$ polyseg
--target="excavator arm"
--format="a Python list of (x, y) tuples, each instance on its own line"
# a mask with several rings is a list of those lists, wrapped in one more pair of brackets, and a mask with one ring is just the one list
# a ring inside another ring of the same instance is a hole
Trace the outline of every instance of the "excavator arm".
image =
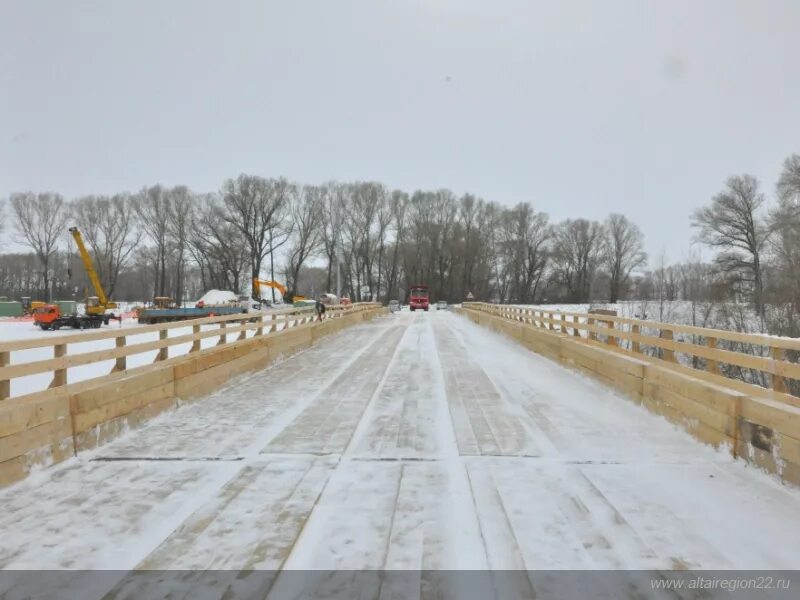
[(261, 286), (270, 287), (277, 289), (281, 294), (282, 297), (286, 295), (287, 290), (286, 286), (274, 281), (270, 280), (261, 280), (257, 278), (253, 278), (253, 289), (257, 297), (261, 299)]

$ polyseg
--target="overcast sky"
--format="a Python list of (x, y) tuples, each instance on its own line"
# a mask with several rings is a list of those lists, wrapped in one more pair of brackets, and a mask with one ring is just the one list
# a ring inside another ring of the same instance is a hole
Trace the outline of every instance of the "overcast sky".
[(758, 176), (771, 196), (783, 158), (800, 148), (800, 0), (467, 1), (463, 0), (270, 2), (4, 0), (0, 5), (0, 198), (19, 190), (55, 190), (67, 196), (137, 190), (147, 184), (185, 184), (197, 191), (217, 190), (224, 179), (243, 172), (313, 183), (329, 180), (377, 180), (408, 191), (444, 187), (508, 204), (527, 200), (556, 220), (568, 217), (604, 218), (611, 211), (624, 213), (644, 229), (652, 262), (665, 249), (672, 261), (687, 256), (690, 243), (689, 213), (720, 189), (727, 175), (746, 172)]

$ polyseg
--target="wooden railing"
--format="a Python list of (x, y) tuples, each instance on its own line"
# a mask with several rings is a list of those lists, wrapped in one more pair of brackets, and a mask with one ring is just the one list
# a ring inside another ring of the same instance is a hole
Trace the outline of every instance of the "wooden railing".
[[(768, 389), (787, 398), (792, 390), (787, 380), (800, 381), (800, 364), (789, 359), (800, 353), (800, 338), (783, 338), (613, 316), (608, 314), (566, 312), (508, 305), (474, 303), (464, 303), (464, 308), (479, 311), (513, 321), (583, 339), (590, 343), (603, 343), (613, 349), (690, 368), (714, 376), (724, 377)], [(794, 405), (800, 405), (793, 396), (787, 399)]]
[[(170, 347), (191, 343), (188, 353), (201, 352), (203, 339), (218, 338), (215, 346), (223, 346), (249, 337), (262, 336), (285, 329), (304, 325), (318, 319), (314, 307), (303, 307), (264, 312), (236, 314), (157, 324), (96, 330), (62, 335), (54, 333), (50, 336), (0, 343), (0, 400), (25, 394), (12, 389), (12, 380), (35, 375), (52, 373), (49, 388), (63, 386), (69, 382), (68, 369), (113, 360), (112, 373), (127, 370), (129, 357), (155, 352), (154, 363), (171, 359)], [(330, 319), (363, 311), (376, 305), (369, 303), (358, 303), (353, 305), (327, 307), (324, 319)], [(74, 345), (114, 339), (114, 348), (74, 352)], [(21, 352), (43, 350), (52, 357), (26, 360)], [(129, 339), (153, 333), (157, 333), (158, 339), (131, 343)], [(190, 328), (192, 332), (169, 336), (172, 331)], [(97, 373), (97, 378), (107, 373)]]

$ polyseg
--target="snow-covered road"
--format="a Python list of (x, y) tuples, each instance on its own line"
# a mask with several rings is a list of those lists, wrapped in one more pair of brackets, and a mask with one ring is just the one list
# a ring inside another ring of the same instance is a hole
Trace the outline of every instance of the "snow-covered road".
[(800, 568), (800, 491), (699, 443), (664, 420), (595, 383), (454, 314), (402, 312), (352, 328), (296, 356), (167, 415), (107, 445), (0, 492), (0, 564), (1, 568), (174, 569), (549, 569)]

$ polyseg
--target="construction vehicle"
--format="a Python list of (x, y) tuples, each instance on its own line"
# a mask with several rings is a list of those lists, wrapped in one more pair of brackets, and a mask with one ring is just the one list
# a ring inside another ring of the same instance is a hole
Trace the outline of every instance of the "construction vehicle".
[(410, 300), (409, 305), (411, 311), (415, 311), (417, 308), (425, 311), (429, 311), (429, 289), (427, 285), (418, 284), (416, 285), (412, 285), (410, 289)]
[(65, 315), (57, 304), (44, 304), (33, 309), (34, 323), (44, 330), (56, 330), (66, 326), (77, 329), (98, 328), (103, 324), (108, 325), (110, 320), (122, 320), (112, 313), (107, 315), (106, 310), (117, 308), (117, 304), (109, 300), (100, 281), (80, 232), (76, 227), (71, 227), (69, 231), (73, 238), (80, 254), (85, 269), (96, 295), (87, 297), (85, 301), (85, 314), (81, 315), (74, 313)]
[(46, 302), (33, 300), (27, 296), (25, 297), (21, 297), (21, 303), (24, 316), (32, 315), (35, 309), (46, 305)]
[(111, 320), (121, 321), (121, 318), (113, 314), (86, 314), (82, 315), (76, 314), (63, 314), (58, 305), (52, 304), (48, 304), (44, 306), (36, 308), (33, 313), (34, 319), (34, 323), (39, 326), (42, 330), (57, 330), (63, 328), (85, 329), (94, 328), (99, 328), (103, 324), (108, 325)]
[(154, 297), (153, 307), (140, 307), (135, 310), (135, 315), (139, 323), (151, 324), (234, 314), (246, 313), (248, 309), (239, 302), (229, 302), (222, 304), (207, 304), (201, 300), (193, 307), (180, 307), (171, 297)]
[(270, 287), (276, 289), (280, 292), (284, 303), (291, 304), (298, 302), (302, 302), (307, 299), (303, 296), (294, 294), (294, 292), (278, 282), (271, 280), (262, 280), (257, 278), (253, 278), (253, 289), (256, 295), (256, 299), (262, 301), (261, 292), (261, 286)]
[(102, 315), (109, 309), (116, 309), (118, 305), (108, 299), (93, 265), (90, 254), (86, 248), (81, 234), (77, 227), (71, 227), (69, 230), (75, 242), (81, 257), (85, 270), (94, 289), (96, 295), (87, 297), (86, 302), (86, 314), (91, 315)]

